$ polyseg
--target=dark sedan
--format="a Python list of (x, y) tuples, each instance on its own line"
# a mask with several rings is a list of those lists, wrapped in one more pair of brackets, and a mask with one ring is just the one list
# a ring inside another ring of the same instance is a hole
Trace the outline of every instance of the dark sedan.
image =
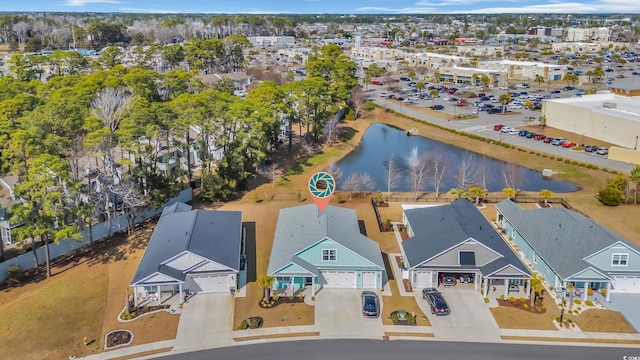
[(435, 110), (443, 110), (444, 108), (444, 106), (439, 104), (431, 106), (430, 105), (430, 109)]
[(440, 316), (445, 316), (450, 314), (450, 309), (446, 301), (441, 293), (432, 292), (426, 294), (426, 299), (431, 309), (431, 313)]
[(362, 301), (362, 313), (364, 317), (377, 317), (379, 313), (379, 302), (378, 297), (376, 293), (372, 291), (363, 291), (361, 295)]
[(587, 145), (586, 147), (585, 145), (584, 151), (589, 152), (595, 152), (598, 148), (597, 146), (593, 145)]

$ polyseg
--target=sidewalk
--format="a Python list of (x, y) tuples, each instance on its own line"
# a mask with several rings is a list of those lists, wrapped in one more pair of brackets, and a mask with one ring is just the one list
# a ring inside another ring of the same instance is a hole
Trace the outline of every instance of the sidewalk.
[(125, 357), (132, 358), (136, 354), (159, 349), (172, 348), (174, 344), (174, 340), (165, 340), (156, 342), (120, 348), (113, 350), (104, 352), (97, 354), (91, 355), (81, 358), (76, 359), (99, 360), (104, 360), (117, 358), (121, 357)]

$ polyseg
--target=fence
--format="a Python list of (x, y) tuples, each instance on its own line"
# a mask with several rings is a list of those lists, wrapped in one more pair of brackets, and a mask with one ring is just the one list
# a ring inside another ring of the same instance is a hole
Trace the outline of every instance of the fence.
[(372, 197), (371, 202), (372, 206), (376, 217), (380, 232), (384, 232), (386, 230), (383, 223), (382, 223), (379, 211), (376, 203)]
[[(89, 244), (89, 228), (81, 230), (82, 237), (81, 240), (69, 239), (64, 239), (57, 243), (49, 243), (49, 251), (51, 260)], [(128, 225), (126, 215), (121, 215), (111, 220), (111, 224), (104, 222), (94, 225), (91, 229), (94, 241), (102, 239), (114, 233), (125, 230)], [(19, 265), (23, 270), (34, 269), (34, 263), (33, 252), (30, 251), (1, 263), (0, 264), (0, 282), (6, 278), (8, 269), (10, 265)], [(178, 195), (167, 202), (165, 206), (178, 202), (189, 202), (192, 198), (192, 189), (188, 188), (181, 191)], [(162, 212), (163, 207), (157, 209), (150, 209), (143, 211), (135, 217), (135, 222), (137, 224)], [(40, 266), (46, 262), (45, 251), (44, 245), (36, 249), (38, 259)], [(109, 232), (109, 225), (112, 226)]]

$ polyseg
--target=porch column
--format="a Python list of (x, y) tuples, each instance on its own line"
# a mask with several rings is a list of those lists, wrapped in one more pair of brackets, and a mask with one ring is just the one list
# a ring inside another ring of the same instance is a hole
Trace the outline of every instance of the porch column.
[(586, 281), (585, 280), (584, 285), (582, 300), (583, 302), (587, 300), (588, 292), (588, 284), (590, 284)]
[(505, 279), (504, 282), (504, 296), (506, 300), (509, 296), (508, 297), (509, 283), (509, 279)]
[(133, 287), (134, 297), (134, 306), (137, 307), (138, 307), (138, 289), (137, 287)]
[(179, 303), (182, 304), (184, 299), (183, 294), (183, 286), (181, 282), (178, 286), (179, 286)]
[(158, 285), (157, 288), (157, 301), (158, 305), (161, 305), (162, 303), (160, 287), (160, 285)]
[(488, 297), (488, 289), (489, 283), (488, 285), (489, 279), (484, 278), (486, 279), (483, 279), (484, 286), (483, 289), (483, 297)]
[(605, 300), (606, 302), (610, 302), (610, 292), (611, 284), (612, 283), (608, 282), (606, 284), (606, 293)]
[(528, 299), (530, 298), (530, 284), (531, 280), (530, 279), (526, 279), (528, 280), (525, 280), (525, 298)]
[(478, 280), (481, 279), (481, 274), (477, 273), (475, 273), (474, 280), (474, 290), (478, 290), (480, 285)]
[(312, 279), (312, 296), (315, 296), (315, 278), (317, 277), (313, 276)]

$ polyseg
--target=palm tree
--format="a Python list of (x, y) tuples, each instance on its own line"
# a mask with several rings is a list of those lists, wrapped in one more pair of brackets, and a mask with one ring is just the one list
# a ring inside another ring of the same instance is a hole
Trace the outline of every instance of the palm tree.
[(543, 129), (546, 127), (547, 120), (546, 115), (541, 115), (538, 120)]
[(434, 75), (434, 80), (432, 81), (437, 82), (439, 83), (440, 82), (440, 78), (441, 74), (439, 71), (435, 71), (433, 75)]
[(506, 113), (507, 104), (509, 104), (510, 103), (512, 99), (509, 93), (504, 93), (499, 96), (498, 101), (500, 103), (503, 105), (503, 113)]
[(592, 82), (592, 79), (595, 80), (594, 75), (594, 71), (590, 70), (589, 70), (587, 71), (586, 71), (585, 75), (588, 76), (588, 82)]
[(540, 86), (542, 82), (544, 82), (545, 81), (543, 76), (539, 75), (536, 75), (534, 81), (538, 83), (538, 86)]
[(486, 196), (488, 192), (486, 191), (488, 190), (478, 187), (474, 187), (469, 189), (469, 193), (475, 198), (475, 204), (478, 205), (479, 203), (480, 198)]
[(423, 81), (418, 81), (415, 86), (416, 90), (421, 91), (423, 91), (425, 89), (425, 85)]
[(544, 189), (540, 191), (539, 196), (543, 197), (544, 199), (545, 207), (548, 207), (548, 199), (552, 198), (554, 194), (554, 193), (547, 189)]
[(503, 188), (502, 191), (505, 196), (510, 199), (512, 199), (516, 196), (516, 192), (515, 189), (508, 187), (507, 188)]
[(462, 188), (453, 188), (449, 190), (449, 194), (453, 197), (454, 200), (465, 198), (467, 197), (469, 193), (468, 192), (466, 189)]
[(558, 60), (558, 65), (568, 65), (570, 61), (566, 58), (563, 57)]
[(266, 275), (262, 275), (257, 279), (256, 284), (258, 287), (263, 288), (264, 293), (264, 297), (268, 300), (270, 299), (270, 294), (275, 278), (272, 276)]
[(536, 274), (534, 274), (532, 278), (530, 280), (530, 292), (531, 290), (530, 298), (531, 302), (530, 303), (530, 307), (533, 307), (538, 296), (541, 295), (544, 288), (543, 286), (542, 279)]
[(523, 105), (523, 107), (529, 109), (533, 110), (533, 109), (535, 105), (532, 101), (526, 101)]
[[(573, 301), (575, 292), (575, 286), (572, 284), (574, 283), (569, 283), (567, 287), (567, 291), (569, 292), (569, 310), (572, 310)], [(564, 299), (563, 300), (564, 302)]]

